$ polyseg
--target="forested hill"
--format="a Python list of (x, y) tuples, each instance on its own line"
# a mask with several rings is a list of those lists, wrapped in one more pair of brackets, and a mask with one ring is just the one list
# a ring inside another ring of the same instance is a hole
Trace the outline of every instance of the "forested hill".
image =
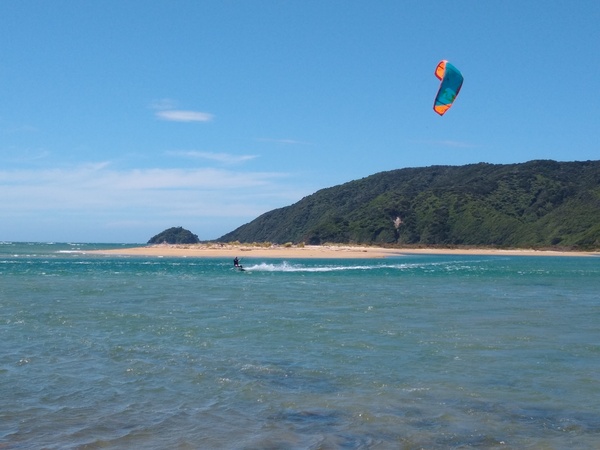
[(538, 160), (520, 164), (498, 165), (484, 163), (461, 166), (436, 166), (388, 171), (319, 191), (290, 206), (271, 211), (221, 237), (218, 241), (322, 244), (326, 242), (341, 243), (460, 246), (529, 247), (556, 247), (578, 249), (600, 249), (600, 161), (568, 162)]

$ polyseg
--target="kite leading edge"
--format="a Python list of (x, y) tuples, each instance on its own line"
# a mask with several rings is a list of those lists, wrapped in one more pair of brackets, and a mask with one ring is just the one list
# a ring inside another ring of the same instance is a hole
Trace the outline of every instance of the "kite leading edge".
[(442, 81), (436, 97), (433, 108), (441, 117), (452, 105), (462, 86), (464, 79), (460, 71), (446, 60), (442, 60), (438, 65), (435, 71), (436, 77)]

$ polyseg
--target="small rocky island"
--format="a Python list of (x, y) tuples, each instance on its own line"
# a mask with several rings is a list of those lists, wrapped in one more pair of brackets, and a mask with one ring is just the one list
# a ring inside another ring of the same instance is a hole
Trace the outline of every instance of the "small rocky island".
[(200, 242), (198, 236), (194, 234), (190, 231), (181, 227), (173, 227), (168, 229), (167, 229), (151, 238), (148, 242), (148, 244), (196, 244)]

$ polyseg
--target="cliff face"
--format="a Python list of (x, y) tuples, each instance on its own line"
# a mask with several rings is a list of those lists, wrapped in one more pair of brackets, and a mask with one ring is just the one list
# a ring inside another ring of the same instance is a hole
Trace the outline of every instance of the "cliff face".
[(321, 244), (325, 242), (340, 243), (424, 245), (462, 245), (508, 247), (557, 247), (588, 249), (600, 248), (600, 161), (560, 162), (543, 160), (507, 165), (478, 164), (461, 166), (436, 166), (388, 171), (319, 191), (290, 206), (271, 211), (221, 237), (218, 241), (293, 243)]

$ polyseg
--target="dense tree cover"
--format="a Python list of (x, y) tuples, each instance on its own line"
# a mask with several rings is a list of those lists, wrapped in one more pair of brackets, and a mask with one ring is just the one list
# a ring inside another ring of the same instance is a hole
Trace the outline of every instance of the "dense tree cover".
[(164, 243), (171, 244), (194, 244), (200, 242), (198, 236), (185, 229), (181, 227), (172, 227), (156, 235), (149, 240), (147, 244), (160, 244)]
[(600, 161), (564, 162), (538, 160), (521, 164), (497, 165), (484, 163), (461, 166), (436, 166), (388, 171), (319, 191), (290, 206), (271, 211), (221, 237), (218, 241), (294, 243), (320, 244), (325, 242), (366, 244), (513, 247), (551, 247), (587, 249), (600, 248)]

